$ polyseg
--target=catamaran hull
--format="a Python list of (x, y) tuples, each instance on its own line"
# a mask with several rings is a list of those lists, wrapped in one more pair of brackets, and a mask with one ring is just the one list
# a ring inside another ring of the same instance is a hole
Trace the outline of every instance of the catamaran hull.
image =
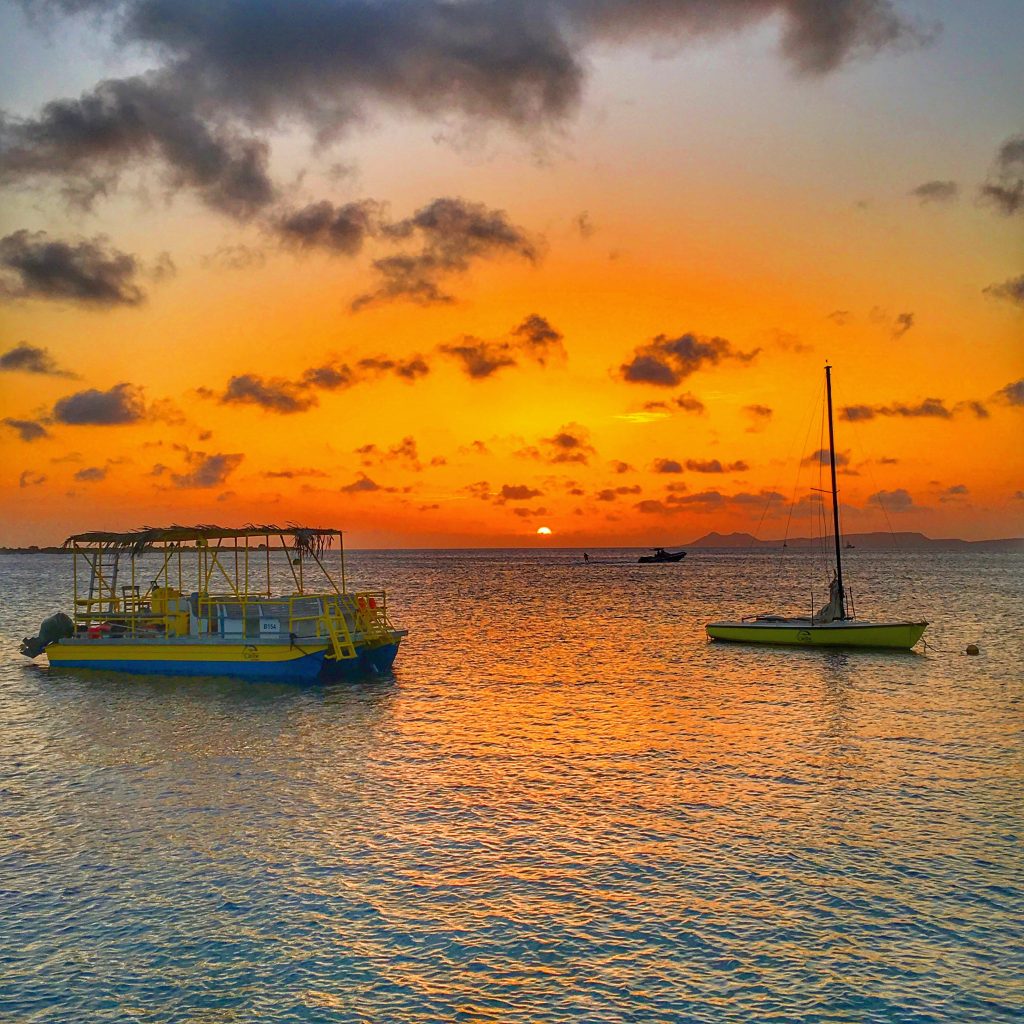
[(46, 653), (51, 667), (57, 669), (85, 669), (141, 675), (164, 675), (193, 677), (210, 676), (228, 677), (259, 682), (301, 683), (326, 682), (384, 674), (390, 671), (398, 652), (399, 641), (372, 647), (357, 646), (355, 658), (337, 660), (327, 656), (327, 646), (312, 650), (308, 644), (296, 646), (258, 644), (250, 645), (172, 645), (147, 645), (108, 642), (57, 642), (48, 646)]
[(744, 622), (720, 622), (706, 624), (707, 636), (713, 640), (744, 643), (812, 647), (852, 647), (909, 650), (920, 640), (927, 626), (927, 622), (877, 624), (849, 622), (822, 625)]
[(399, 641), (370, 648), (358, 648), (356, 658), (339, 660), (329, 657), (325, 658), (319, 680), (327, 682), (350, 680), (378, 675), (385, 675), (390, 672), (399, 650)]

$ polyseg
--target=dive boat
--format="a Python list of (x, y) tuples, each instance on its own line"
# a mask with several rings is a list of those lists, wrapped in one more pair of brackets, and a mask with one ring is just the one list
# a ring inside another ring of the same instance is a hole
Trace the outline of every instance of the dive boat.
[(661, 548), (657, 548), (652, 555), (646, 555), (638, 557), (638, 563), (643, 564), (672, 563), (680, 562), (686, 555), (686, 551), (673, 552), (669, 552)]
[(719, 621), (706, 624), (706, 632), (710, 640), (811, 647), (855, 647), (909, 650), (920, 640), (928, 624), (924, 621), (874, 622), (856, 619), (849, 611), (843, 580), (842, 553), (843, 547), (840, 528), (831, 384), (831, 367), (826, 363), (825, 371), (835, 555), (835, 573), (829, 584), (829, 603), (809, 617), (788, 617), (772, 614), (747, 616), (737, 621)]
[[(230, 676), (250, 680), (292, 682), (328, 681), (389, 672), (407, 631), (395, 628), (388, 616), (386, 593), (347, 589), (343, 537), (340, 530), (299, 527), (255, 526), (233, 529), (212, 526), (173, 526), (120, 533), (94, 532), (70, 536), (63, 545), (73, 556), (73, 615), (59, 613), (45, 620), (37, 637), (24, 639), (20, 652), (33, 658), (45, 653), (51, 667), (184, 676)], [(337, 540), (338, 575), (327, 565)]]

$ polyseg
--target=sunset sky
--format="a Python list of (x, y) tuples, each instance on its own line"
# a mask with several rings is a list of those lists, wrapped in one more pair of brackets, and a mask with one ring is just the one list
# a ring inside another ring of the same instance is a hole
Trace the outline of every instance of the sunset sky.
[(296, 522), (343, 528), (360, 547), (682, 544), (710, 530), (807, 535), (817, 510), (823, 362), (834, 368), (844, 528), (983, 538), (1024, 534), (1024, 5), (1018, 0), (522, 0), (120, 0), (25, 0), (0, 6), (0, 544), (57, 543), (71, 532), (179, 522)]

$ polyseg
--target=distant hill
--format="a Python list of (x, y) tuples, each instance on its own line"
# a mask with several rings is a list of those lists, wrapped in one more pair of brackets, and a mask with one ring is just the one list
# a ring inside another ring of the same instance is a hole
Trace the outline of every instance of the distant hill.
[[(848, 534), (844, 535), (844, 543), (863, 550), (960, 550), (983, 551), (1024, 551), (1024, 538), (1013, 538), (973, 541), (958, 539), (934, 539), (918, 532), (904, 532), (893, 534), (882, 532)], [(782, 546), (782, 539), (760, 540), (747, 533), (737, 533), (723, 534), (711, 532), (685, 546), (692, 548), (709, 548), (724, 549), (777, 548)], [(787, 547), (794, 548), (817, 546), (820, 542), (817, 538), (797, 537), (786, 540)]]

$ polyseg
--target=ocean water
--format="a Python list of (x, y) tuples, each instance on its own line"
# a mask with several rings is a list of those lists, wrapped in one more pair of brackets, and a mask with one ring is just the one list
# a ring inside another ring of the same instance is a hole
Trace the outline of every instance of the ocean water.
[[(981, 1022), (1024, 1018), (1024, 750), (1024, 556), (848, 553), (859, 614), (927, 617), (933, 649), (920, 653), (825, 652), (708, 645), (701, 626), (707, 618), (810, 604), (811, 556), (693, 553), (679, 566), (637, 566), (634, 552), (600, 552), (588, 567), (577, 552), (354, 552), (349, 565), (358, 583), (387, 587), (395, 621), (411, 630), (392, 677), (324, 688), (55, 672), (20, 657), (16, 642), (67, 601), (70, 566), (61, 556), (0, 556), (0, 1020), (39, 1022), (810, 1022)], [(980, 657), (959, 653), (973, 640)]]

